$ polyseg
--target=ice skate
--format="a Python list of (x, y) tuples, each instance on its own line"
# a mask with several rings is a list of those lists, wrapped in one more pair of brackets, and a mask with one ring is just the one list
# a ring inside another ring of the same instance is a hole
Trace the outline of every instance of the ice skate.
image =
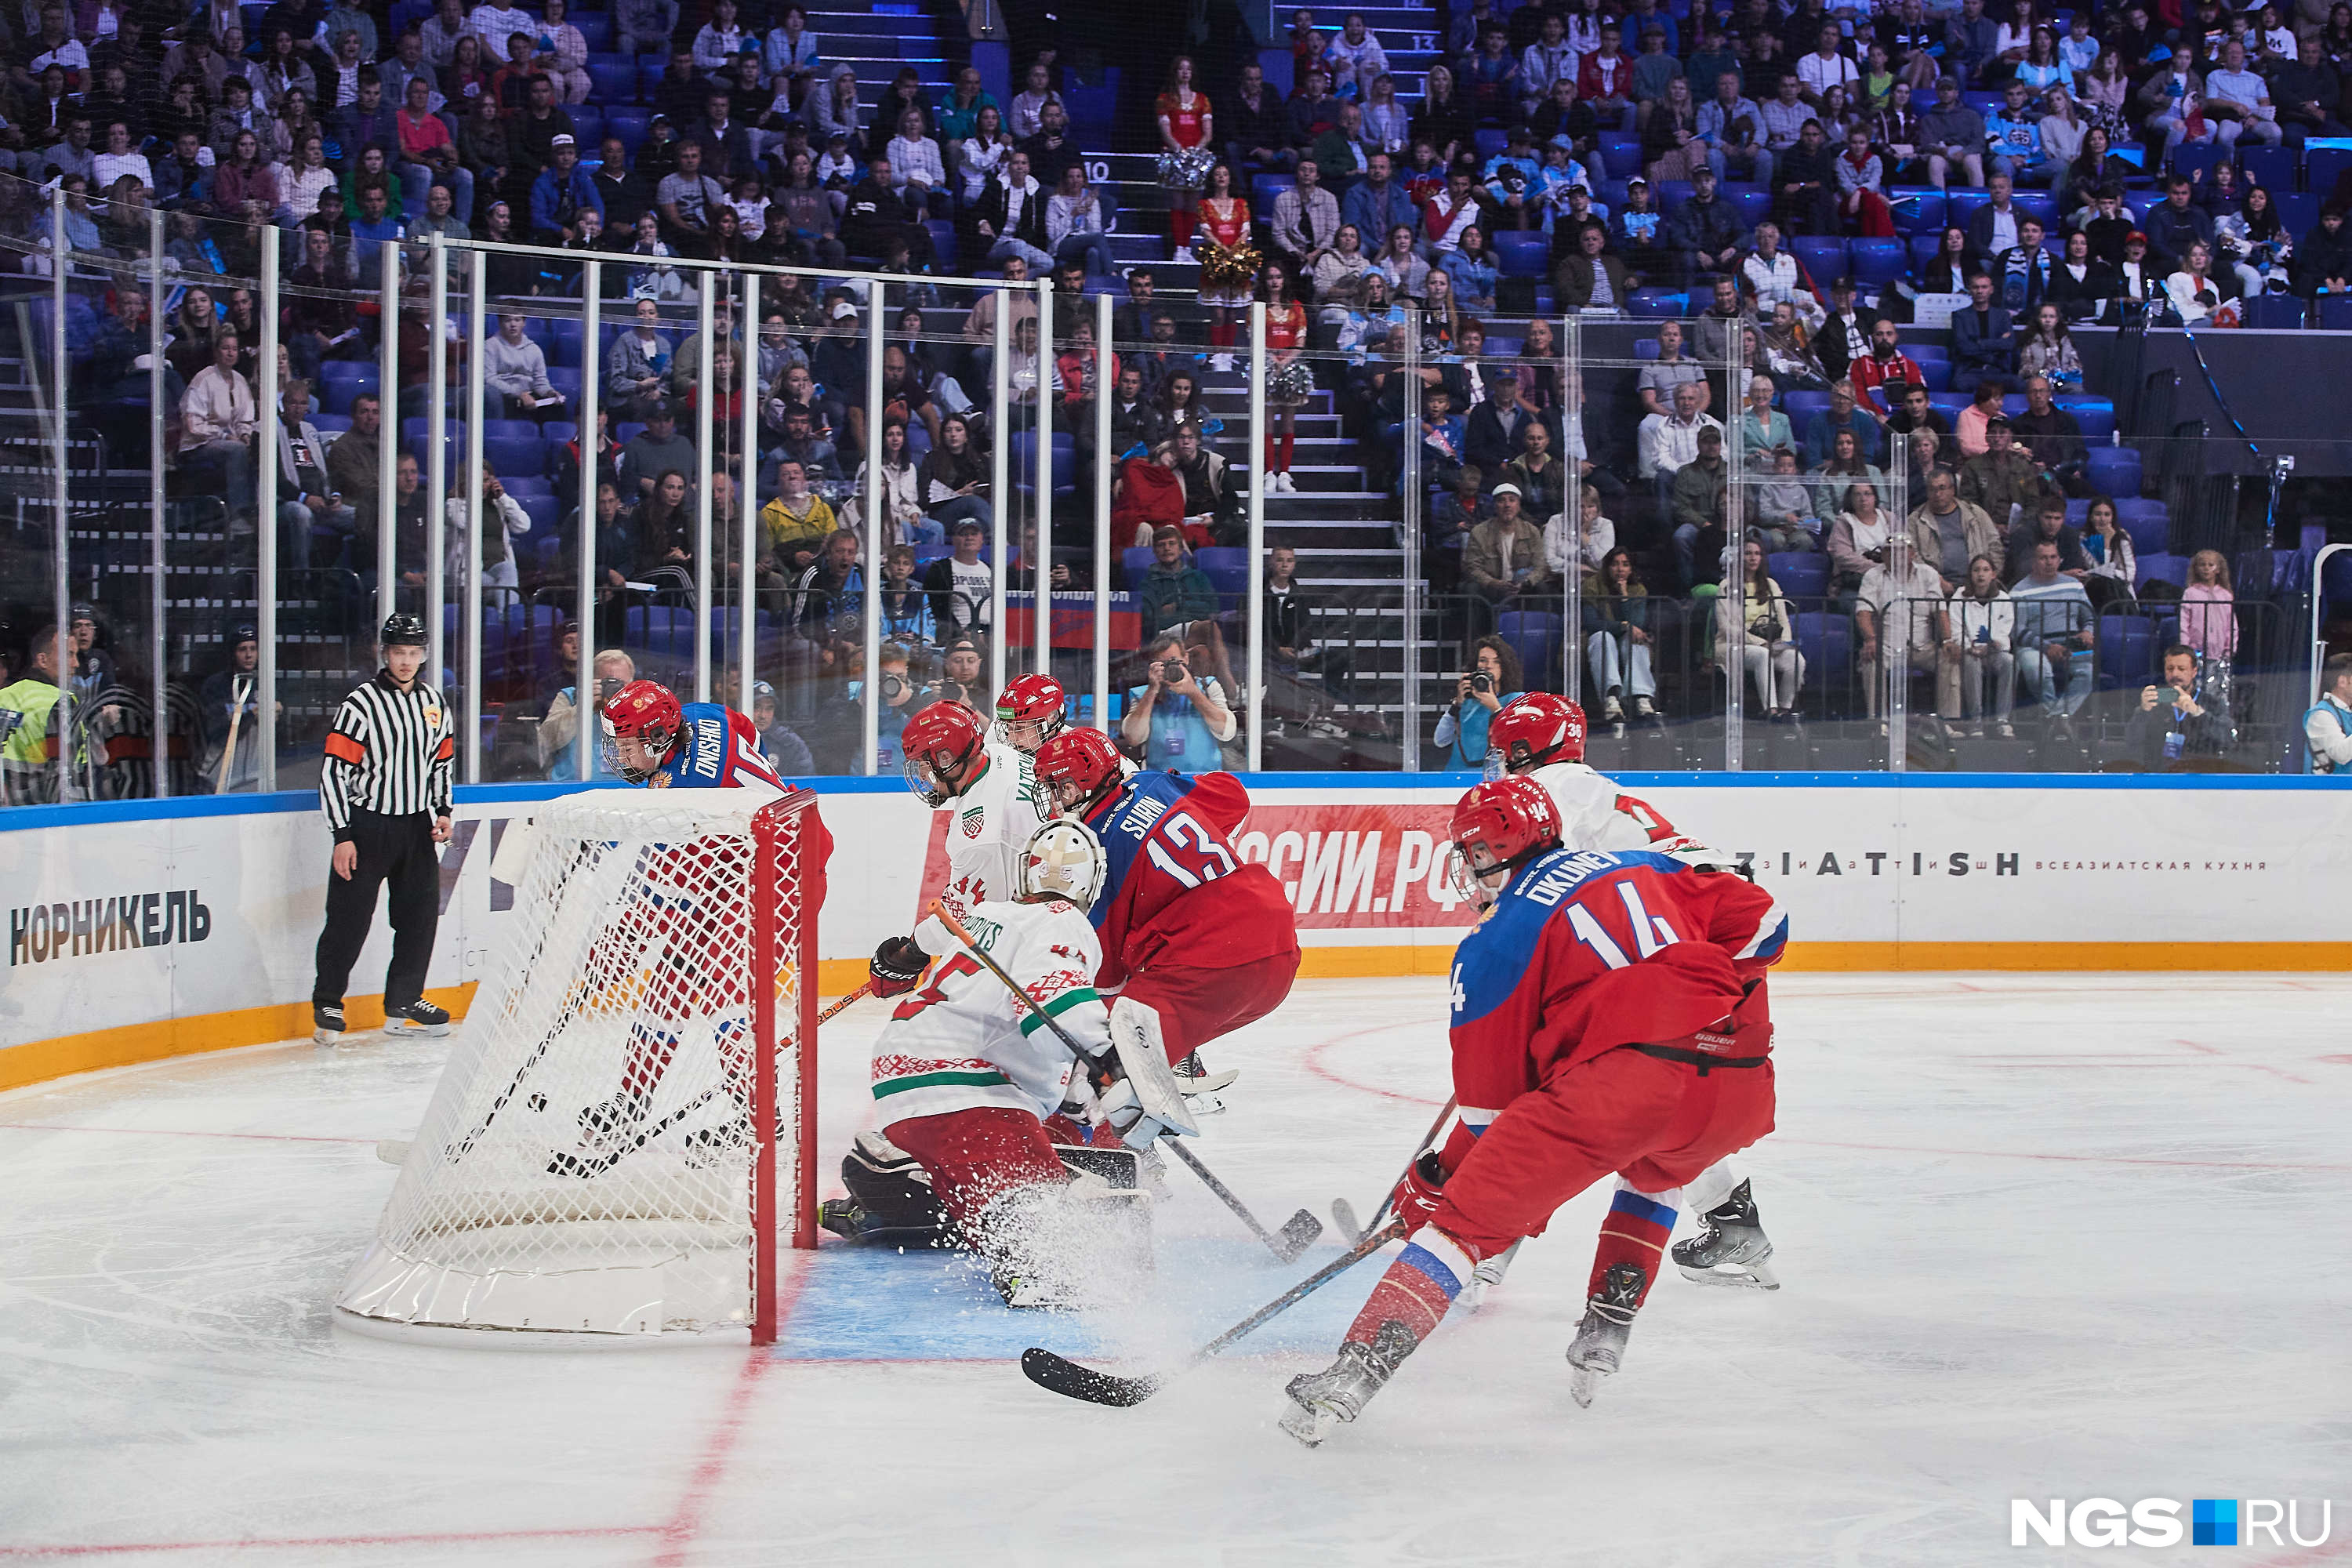
[(1639, 1266), (1621, 1261), (1609, 1267), (1601, 1291), (1589, 1300), (1588, 1309), (1565, 1355), (1573, 1369), (1570, 1392), (1580, 1406), (1589, 1408), (1601, 1379), (1618, 1371), (1647, 1278)]
[(1237, 1068), (1213, 1073), (1201, 1062), (1197, 1049), (1173, 1064), (1173, 1069), (1189, 1107), (1199, 1115), (1222, 1113), (1227, 1108), (1221, 1093), (1238, 1078)]
[(1285, 1387), (1289, 1403), (1279, 1418), (1280, 1429), (1309, 1447), (1318, 1446), (1339, 1425), (1352, 1422), (1419, 1343), (1404, 1323), (1391, 1320), (1382, 1324), (1370, 1345), (1352, 1341), (1342, 1345), (1336, 1362), (1323, 1372), (1296, 1375)]
[(341, 1005), (313, 1005), (314, 1029), (313, 1037), (315, 1043), (323, 1047), (334, 1047), (340, 1042), (345, 1030), (345, 1016)]
[(451, 1015), (436, 1005), (421, 998), (399, 1009), (388, 1011), (383, 1033), (394, 1036), (438, 1038), (450, 1035)]
[(625, 1096), (586, 1107), (577, 1117), (582, 1149), (595, 1153), (612, 1152), (625, 1146), (634, 1135), (646, 1112), (644, 1100)]
[(1524, 1242), (1523, 1237), (1497, 1255), (1479, 1262), (1473, 1270), (1470, 1282), (1462, 1298), (1470, 1312), (1484, 1310), (1486, 1293), (1504, 1279)]
[(1780, 1289), (1776, 1274), (1767, 1266), (1774, 1248), (1761, 1228), (1748, 1181), (1742, 1180), (1725, 1202), (1701, 1216), (1704, 1231), (1671, 1247), (1672, 1260), (1687, 1279), (1703, 1284), (1769, 1289)]

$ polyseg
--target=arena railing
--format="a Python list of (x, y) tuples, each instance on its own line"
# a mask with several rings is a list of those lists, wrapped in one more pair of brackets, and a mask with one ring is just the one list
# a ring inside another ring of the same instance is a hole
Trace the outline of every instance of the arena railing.
[[(864, 773), (888, 765), (877, 669), (882, 641), (910, 629), (875, 613), (891, 529), (862, 528), (856, 637), (826, 665), (776, 620), (762, 483), (777, 441), (762, 369), (756, 397), (735, 397), (723, 354), (705, 354), (690, 384), (696, 473), (749, 472), (719, 516), (708, 482), (691, 485), (686, 584), (667, 594), (611, 584), (598, 528), (562, 522), (597, 516), (596, 464), (532, 495), (532, 556), (510, 590), (474, 549), (450, 559), (450, 477), (472, 497), (503, 441), (478, 360), (497, 313), (523, 313), (528, 332), (580, 342), (572, 434), (594, 444), (606, 325), (640, 258), (472, 240), (379, 246), (366, 287), (318, 286), (288, 267), (286, 233), (183, 214), (83, 212), (16, 183), (0, 202), (28, 221), (0, 228), (20, 271), (0, 323), (14, 337), (25, 404), (0, 429), (0, 485), (17, 492), (7, 556), (18, 626), (95, 603), (121, 664), (107, 703), (87, 684), (72, 734), (41, 767), (10, 769), (10, 800), (307, 784), (342, 682), (372, 667), (373, 627), (394, 606), (423, 612), (464, 720), (463, 779), (523, 766), (520, 739), (550, 692), (586, 677), (554, 649), (563, 622), (580, 626), (582, 666), (610, 638), (694, 695), (747, 707), (763, 679), (786, 720), (839, 713), (854, 682), (856, 735), (819, 760)], [(1414, 439), (1430, 384), (1541, 360), (1585, 431), (1568, 456), (1611, 458), (1641, 487), (1619, 442), (1655, 321), (1549, 315), (1545, 350), (1532, 326), (1490, 313), (1483, 360), (1419, 311), (1311, 310), (1306, 404), (1274, 372), (1263, 306), (1236, 310), (1238, 374), (1213, 366), (1195, 342), (1177, 345), (1208, 397), (1208, 448), (1223, 464), (1230, 509), (1207, 516), (1218, 595), (1213, 632), (1243, 711), (1229, 765), (1422, 769), (1438, 760), (1433, 735), (1471, 626), (1500, 627), (1490, 607), (1432, 587), (1430, 450)], [(1117, 365), (1170, 353), (1126, 300), (1054, 295), (1048, 286), (663, 258), (677, 296), (656, 306), (664, 333), (688, 322), (709, 342), (718, 310), (835, 286), (858, 290), (825, 352), (862, 366), (868, 438), (892, 416), (876, 367), (900, 348), (953, 372), (984, 425), (990, 600), (982, 689), (1030, 668), (1060, 675), (1080, 721), (1116, 724), (1143, 676), (1145, 595), (1122, 557), (1143, 545), (1118, 510), (1119, 460), (1132, 450), (1104, 395)], [(304, 554), (276, 520), (274, 465), (254, 462), (251, 489), (231, 496), (224, 471), (177, 473), (165, 314), (199, 286), (301, 369), (316, 358), (322, 429), (345, 424), (352, 388), (394, 389), (373, 483), (373, 558)], [(2234, 615), (2257, 663), (2255, 729), (2284, 723), (2268, 706), (2312, 678), (2333, 616), (2315, 541), (2285, 550), (2275, 471), (2264, 513), (2229, 441), (2141, 440), (2139, 494), (2168, 562), (2210, 543), (2248, 562)], [(1886, 739), (1854, 728), (1853, 672), (1829, 657), (1845, 605), (1793, 594), (1824, 655), (1800, 691), (1806, 744), (1754, 721), (1755, 690), (1710, 656), (1713, 602), (1653, 581), (1693, 631), (1659, 671), (1677, 696), (1661, 731), (1630, 726), (1625, 754), (1678, 767), (1945, 766), (1937, 746), (1917, 744), (1908, 682), (1885, 691)], [(1266, 549), (1299, 547), (1311, 645), (1284, 658), (1267, 637)], [(1556, 618), (1550, 685), (1591, 700), (1580, 573), (1534, 612)], [(327, 346), (279, 329), (276, 305), (357, 312), (358, 337)], [(1725, 419), (1727, 516), (1769, 481), (1746, 465), (1740, 421)], [(1989, 767), (2095, 767), (2102, 752), (1980, 752)], [(1296, 428), (1300, 488), (1269, 489), (1268, 436)], [(1046, 323), (1042, 427), (1036, 361), (1015, 350), (1014, 318), (1034, 310)], [(424, 507), (403, 513), (396, 474), (404, 449), (422, 458)], [(1005, 304), (980, 342), (962, 332), (961, 305), (988, 297)], [(1728, 354), (1700, 368), (1727, 402), (1746, 369)], [(1907, 516), (1917, 476), (1885, 468), (1889, 511)], [(572, 776), (593, 776), (592, 724), (572, 735)], [(858, 511), (887, 514), (878, 465), (868, 465)], [(847, 472), (815, 487), (829, 505), (849, 501)], [(143, 368), (111, 367), (124, 341), (145, 349)], [(928, 641), (913, 676), (938, 679), (937, 641)], [(2253, 748), (2270, 766), (2294, 766), (2284, 742)], [(228, 628), (256, 629), (248, 671)], [(360, 361), (368, 311), (386, 329)], [(1744, 616), (1740, 573), (1718, 587)], [(814, 351), (831, 322), (793, 330)], [(1366, 327), (1402, 327), (1393, 352)], [(509, 290), (499, 268), (533, 280)]]

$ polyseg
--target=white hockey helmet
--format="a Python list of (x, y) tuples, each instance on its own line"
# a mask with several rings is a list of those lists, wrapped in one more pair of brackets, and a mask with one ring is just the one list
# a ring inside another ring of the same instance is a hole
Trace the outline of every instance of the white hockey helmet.
[(1069, 818), (1056, 818), (1042, 823), (1024, 844), (1016, 875), (1018, 897), (1026, 900), (1048, 895), (1066, 900), (1083, 910), (1089, 909), (1107, 879), (1107, 857), (1096, 834), (1081, 822)]

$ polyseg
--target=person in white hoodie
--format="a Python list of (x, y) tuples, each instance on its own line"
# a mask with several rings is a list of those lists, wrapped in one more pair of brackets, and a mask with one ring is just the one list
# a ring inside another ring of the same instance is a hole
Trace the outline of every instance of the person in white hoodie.
[[(500, 525), (487, 531), (480, 551), (485, 603), (509, 603), (519, 597), (519, 575), (512, 542), (530, 531), (530, 516), (504, 489), (487, 458), (483, 465), (483, 500)], [(467, 542), (471, 536), (475, 509), (467, 503), (462, 464), (446, 505), (447, 570), (453, 591), (466, 580)]]
[(1939, 710), (1962, 713), (1973, 737), (1984, 734), (1989, 684), (1992, 721), (2002, 738), (2013, 738), (2012, 714), (2016, 690), (2015, 660), (2011, 644), (2015, 607), (1990, 555), (1979, 554), (1969, 560), (1967, 581), (1954, 590), (1946, 606), (1948, 629), (1938, 665)]

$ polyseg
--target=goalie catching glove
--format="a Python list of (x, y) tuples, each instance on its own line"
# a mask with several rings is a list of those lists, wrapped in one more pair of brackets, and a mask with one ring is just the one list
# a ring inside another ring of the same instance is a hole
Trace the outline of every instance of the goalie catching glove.
[(869, 964), (869, 984), (873, 995), (886, 998), (910, 991), (919, 983), (931, 957), (909, 937), (898, 936), (886, 939), (877, 950)]

